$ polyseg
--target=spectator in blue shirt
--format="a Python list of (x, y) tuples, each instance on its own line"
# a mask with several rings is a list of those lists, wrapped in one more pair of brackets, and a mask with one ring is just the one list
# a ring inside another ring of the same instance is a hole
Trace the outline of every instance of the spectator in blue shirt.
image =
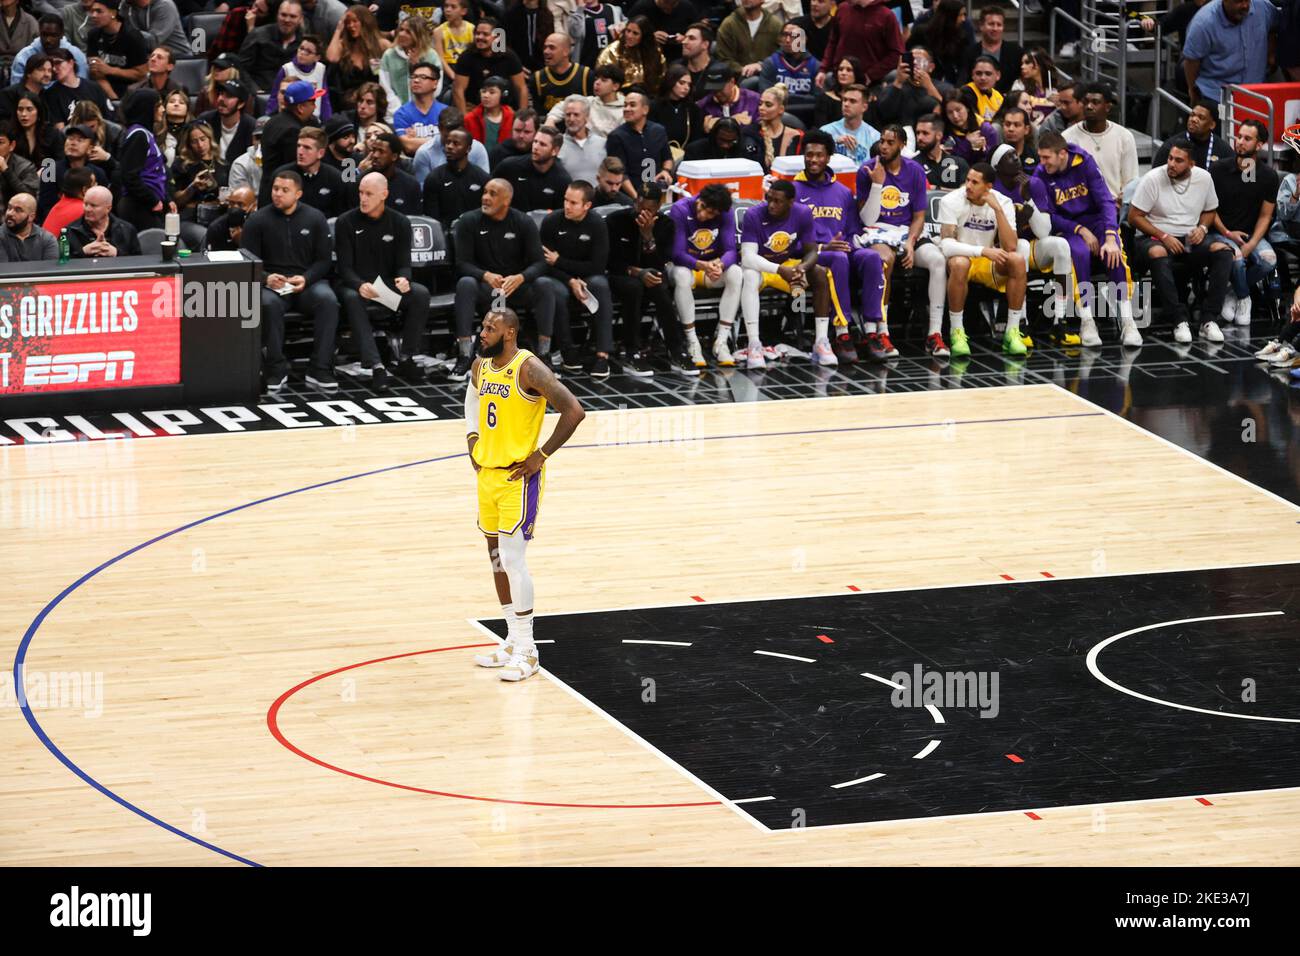
[(434, 96), (439, 75), (437, 68), (428, 63), (419, 63), (410, 69), (409, 78), (412, 100), (398, 108), (394, 116), (394, 131), (400, 138), (407, 155), (414, 155), (437, 131), (438, 117), (445, 107)]
[(1260, 83), (1265, 81), (1272, 57), (1270, 34), (1276, 30), (1279, 15), (1270, 0), (1212, 0), (1198, 11), (1189, 25), (1183, 49), (1183, 66), (1194, 104), (1200, 97), (1217, 103), (1223, 85)]
[(870, 156), (870, 148), (880, 137), (880, 133), (863, 119), (867, 108), (868, 89), (860, 84), (850, 84), (841, 91), (842, 119), (820, 127), (835, 139), (837, 152), (850, 158), (858, 165), (865, 163)]
[(25, 64), (31, 56), (42, 53), (48, 56), (53, 50), (61, 48), (69, 52), (75, 62), (78, 75), (85, 80), (90, 80), (87, 60), (84, 52), (66, 39), (63, 20), (59, 16), (52, 14), (41, 15), (38, 22), (40, 35), (15, 55), (11, 66), (10, 82), (13, 86), (23, 83)]

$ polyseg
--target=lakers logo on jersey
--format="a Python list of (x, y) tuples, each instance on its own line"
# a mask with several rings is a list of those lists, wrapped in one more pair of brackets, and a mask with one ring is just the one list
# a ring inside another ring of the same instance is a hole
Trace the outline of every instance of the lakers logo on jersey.
[(891, 184), (884, 187), (881, 194), (881, 208), (890, 210), (900, 208), (908, 203), (909, 197), (900, 190), (896, 186)]
[(711, 248), (718, 234), (716, 229), (697, 228), (690, 238), (691, 245), (698, 250), (703, 251)]
[(1058, 206), (1075, 199), (1089, 195), (1088, 187), (1086, 183), (1081, 183), (1066, 189), (1062, 189), (1058, 187), (1055, 190), (1055, 201)]
[(782, 230), (776, 232), (771, 235), (766, 244), (769, 249), (774, 253), (783, 254), (787, 252), (791, 247), (794, 241), (794, 236), (790, 233)]

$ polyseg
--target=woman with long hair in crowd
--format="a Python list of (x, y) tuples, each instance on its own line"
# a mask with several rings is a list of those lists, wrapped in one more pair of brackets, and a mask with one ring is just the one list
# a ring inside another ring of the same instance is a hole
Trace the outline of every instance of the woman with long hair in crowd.
[(365, 82), (378, 82), (381, 57), (391, 43), (381, 33), (374, 15), (366, 5), (354, 4), (341, 17), (326, 50), (325, 59), (331, 67), (329, 85), (335, 107), (342, 109), (352, 106), (358, 90)]
[(117, 214), (140, 230), (162, 227), (167, 198), (167, 164), (153, 131), (158, 120), (160, 100), (156, 91), (144, 87), (126, 95), (119, 105), (119, 114), (126, 126), (121, 142), (118, 166), (120, 173)]
[(436, 98), (444, 91), (443, 79), (444, 69), (434, 43), (432, 26), (421, 16), (410, 16), (399, 24), (394, 36), (394, 43), (382, 54), (379, 75), (379, 80), (391, 100), (403, 104), (411, 100), (409, 85), (409, 69), (420, 62), (434, 65), (438, 84), (434, 94)]
[(824, 88), (818, 91), (814, 107), (814, 126), (819, 127), (842, 119), (842, 108), (839, 91), (852, 84), (867, 85), (867, 78), (864, 66), (858, 56), (848, 55), (841, 58), (836, 65), (834, 73), (828, 77)]
[(688, 68), (683, 62), (677, 61), (670, 65), (665, 72), (662, 95), (654, 101), (649, 118), (665, 127), (674, 160), (680, 160), (687, 145), (704, 134), (702, 115), (696, 102), (691, 96), (693, 80)]
[(190, 110), (188, 96), (182, 88), (171, 92), (161, 102), (161, 111), (154, 129), (155, 136), (169, 166), (175, 161), (183, 130), (195, 118)]
[(44, 105), (38, 97), (25, 90), (14, 99), (14, 119), (20, 135), (14, 152), (30, 160), (39, 170), (44, 159), (60, 159), (63, 154), (63, 135), (47, 121)]
[(1051, 58), (1045, 49), (1040, 47), (1024, 53), (1021, 60), (1020, 75), (1012, 84), (1011, 91), (1024, 91), (1030, 99), (1030, 115), (1036, 129), (1055, 109), (1056, 91), (1054, 87), (1055, 69)]
[(655, 40), (653, 28), (647, 16), (638, 15), (627, 22), (619, 38), (604, 49), (597, 58), (597, 65), (616, 64), (624, 71), (624, 90), (640, 85), (653, 96), (657, 95), (662, 84), (665, 67), (664, 57)]
[(377, 81), (364, 84), (357, 89), (355, 103), (351, 113), (356, 130), (358, 144), (365, 143), (368, 131), (376, 124), (385, 125), (391, 121), (391, 110), (388, 98), (381, 85)]
[(172, 198), (183, 219), (206, 225), (214, 218), (218, 207), (219, 189), (216, 173), (217, 152), (214, 145), (215, 135), (212, 129), (204, 123), (197, 121), (188, 125), (182, 133), (179, 154), (170, 169), (173, 187)]
[(995, 129), (989, 122), (979, 122), (974, 91), (966, 86), (945, 97), (942, 105), (943, 113), (947, 121), (948, 135), (954, 140), (952, 154), (972, 165), (979, 162), (988, 162), (993, 152), (1001, 142)]
[(802, 150), (803, 131), (785, 125), (783, 119), (788, 99), (788, 88), (782, 83), (777, 83), (761, 92), (758, 110), (757, 137), (762, 148), (764, 168), (770, 171), (774, 157), (799, 154)]
[(934, 56), (935, 68), (931, 77), (936, 83), (941, 80), (957, 87), (967, 80), (964, 67), (967, 51), (973, 39), (973, 33), (967, 21), (967, 9), (963, 0), (939, 0), (931, 16), (913, 30), (910, 39), (911, 45), (922, 45)]

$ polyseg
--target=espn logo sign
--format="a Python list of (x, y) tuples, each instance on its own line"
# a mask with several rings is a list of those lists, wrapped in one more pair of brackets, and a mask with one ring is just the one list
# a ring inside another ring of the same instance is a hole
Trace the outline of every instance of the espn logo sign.
[(93, 375), (100, 374), (103, 382), (129, 381), (134, 377), (135, 351), (120, 350), (108, 352), (93, 352), (57, 355), (31, 356), (27, 358), (24, 373), (24, 385), (37, 387), (78, 383), (88, 383)]

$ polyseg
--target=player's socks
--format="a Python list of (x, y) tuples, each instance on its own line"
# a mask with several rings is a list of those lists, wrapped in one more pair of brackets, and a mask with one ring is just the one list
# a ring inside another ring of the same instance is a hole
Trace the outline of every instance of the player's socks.
[(543, 357), (548, 356), (551, 351), (552, 343), (551, 337), (543, 336), (538, 336), (538, 354)]
[(876, 321), (864, 321), (863, 324), (864, 332), (867, 334), (872, 334), (878, 332), (879, 323)]
[(518, 631), (514, 646), (514, 653), (509, 660), (502, 668), (500, 676), (502, 680), (515, 682), (524, 680), (536, 673), (538, 669), (538, 653), (533, 637), (533, 614), (529, 613), (517, 616)]
[(950, 311), (950, 326), (951, 330), (964, 329), (964, 311)]
[(515, 644), (517, 628), (516, 618), (512, 604), (505, 604), (501, 606), (503, 615), (507, 623), (507, 634), (505, 643), (489, 653), (475, 656), (475, 662), (478, 666), (494, 668), (502, 667), (509, 663), (515, 652), (516, 648)]
[(515, 637), (517, 629), (517, 619), (512, 604), (503, 604), (502, 611), (507, 624), (507, 640), (510, 641)]
[(936, 305), (930, 305), (928, 309), (928, 324), (927, 337), (930, 335), (940, 334), (942, 329), (943, 309), (943, 304)]
[(744, 319), (745, 330), (748, 343), (751, 346), (761, 342), (761, 337), (759, 317), (755, 309), (752, 316), (747, 315)]
[(815, 316), (814, 320), (815, 326), (815, 341), (819, 342), (828, 339), (829, 324), (830, 322), (829, 316)]
[(1126, 298), (1119, 301), (1118, 306), (1119, 313), (1123, 324), (1131, 323), (1134, 319), (1131, 300)]
[(458, 339), (458, 351), (461, 356), (472, 356), (473, 352), (473, 338)]

